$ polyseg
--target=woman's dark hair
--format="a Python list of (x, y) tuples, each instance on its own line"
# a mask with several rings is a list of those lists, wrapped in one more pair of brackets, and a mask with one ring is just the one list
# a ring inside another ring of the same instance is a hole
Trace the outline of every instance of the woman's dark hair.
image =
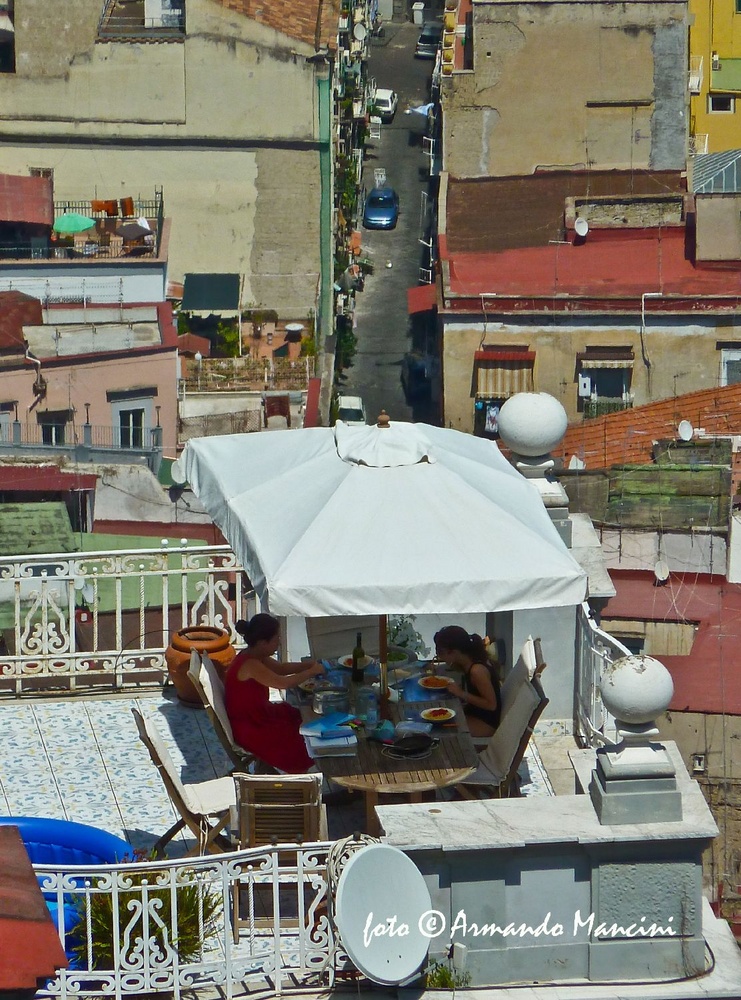
[(447, 626), (438, 631), (434, 636), (435, 646), (439, 649), (455, 651), (468, 655), (477, 663), (492, 664), (482, 637), (477, 634), (470, 634), (460, 626)]
[(258, 613), (248, 621), (238, 620), (234, 626), (236, 632), (242, 636), (247, 644), (251, 646), (260, 641), (266, 641), (272, 639), (279, 633), (280, 627), (278, 620), (265, 613)]

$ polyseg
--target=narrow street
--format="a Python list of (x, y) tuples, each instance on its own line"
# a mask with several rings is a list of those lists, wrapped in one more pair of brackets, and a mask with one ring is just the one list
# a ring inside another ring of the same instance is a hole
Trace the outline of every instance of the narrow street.
[(385, 168), (387, 183), (399, 193), (401, 210), (397, 227), (390, 231), (362, 230), (363, 254), (374, 262), (374, 273), (366, 278), (364, 291), (356, 296), (356, 322), (357, 350), (352, 367), (346, 371), (340, 383), (342, 391), (360, 395), (364, 398), (369, 422), (373, 422), (382, 408), (394, 419), (435, 421), (429, 413), (429, 404), (409, 406), (399, 379), (403, 354), (412, 347), (407, 309), (407, 289), (418, 284), (420, 265), (423, 261), (425, 249), (420, 243), (423, 194), (429, 190), (428, 158), (422, 150), (427, 118), (417, 113), (404, 113), (410, 108), (428, 103), (433, 60), (415, 59), (414, 51), (420, 28), (410, 23), (385, 25), (385, 37), (373, 40), (369, 70), (378, 87), (394, 89), (399, 95), (399, 104), (393, 123), (381, 125), (381, 139), (367, 141), (363, 181), (367, 192), (374, 186), (374, 169)]

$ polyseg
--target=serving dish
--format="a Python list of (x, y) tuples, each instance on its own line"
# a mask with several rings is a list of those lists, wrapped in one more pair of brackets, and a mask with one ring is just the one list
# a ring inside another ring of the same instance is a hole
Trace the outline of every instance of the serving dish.
[(455, 718), (456, 713), (453, 709), (439, 707), (424, 710), (420, 712), (420, 718), (427, 722), (439, 724), (447, 722)]

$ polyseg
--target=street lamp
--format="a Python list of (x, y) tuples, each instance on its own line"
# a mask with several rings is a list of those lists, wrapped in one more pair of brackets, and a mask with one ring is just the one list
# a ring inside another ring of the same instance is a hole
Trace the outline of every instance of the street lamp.
[(195, 359), (197, 367), (197, 386), (199, 392), (201, 388), (201, 370), (203, 357), (200, 351), (195, 352)]

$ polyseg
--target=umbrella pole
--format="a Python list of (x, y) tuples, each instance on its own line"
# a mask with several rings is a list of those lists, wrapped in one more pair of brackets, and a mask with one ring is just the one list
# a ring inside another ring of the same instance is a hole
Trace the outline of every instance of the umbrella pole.
[(387, 615), (379, 615), (379, 639), (380, 685), (381, 717), (386, 718), (388, 714), (384, 715), (384, 709), (387, 709), (389, 698), (388, 675), (387, 636)]

